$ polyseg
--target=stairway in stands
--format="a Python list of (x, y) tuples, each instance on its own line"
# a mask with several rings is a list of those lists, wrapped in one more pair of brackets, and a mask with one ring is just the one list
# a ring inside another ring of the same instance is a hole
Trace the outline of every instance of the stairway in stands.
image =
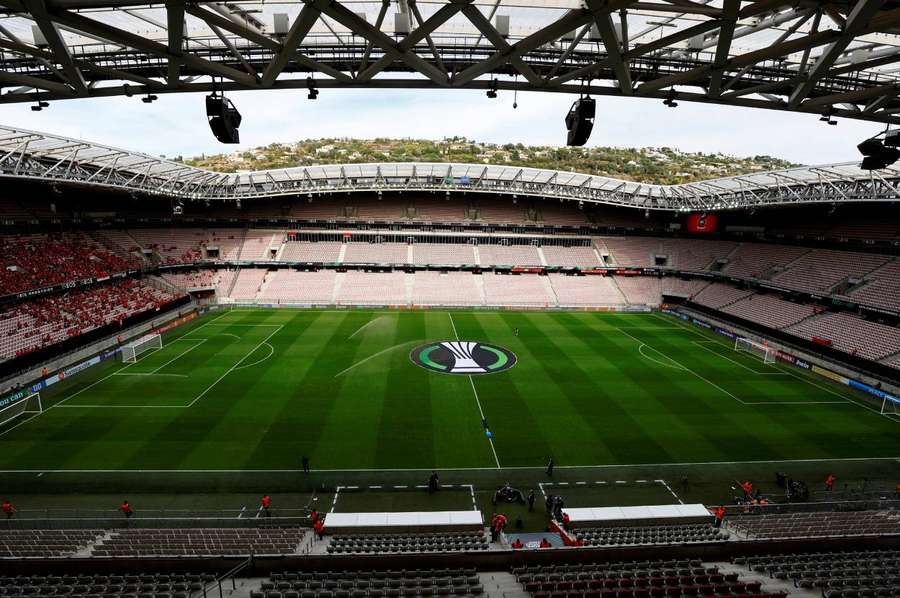
[(479, 577), (480, 581), (484, 588), (484, 595), (488, 598), (529, 598), (529, 594), (525, 592), (523, 586), (516, 580), (515, 576), (508, 572), (480, 572)]

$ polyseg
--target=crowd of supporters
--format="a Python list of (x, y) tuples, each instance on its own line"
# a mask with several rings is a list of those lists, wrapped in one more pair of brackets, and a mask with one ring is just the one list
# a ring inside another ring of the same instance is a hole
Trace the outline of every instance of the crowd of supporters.
[(76, 233), (57, 235), (22, 235), (0, 236), (0, 252), (3, 267), (0, 271), (0, 296), (59, 284), (67, 281), (106, 276), (139, 266), (136, 260), (119, 255), (103, 247), (85, 235)]

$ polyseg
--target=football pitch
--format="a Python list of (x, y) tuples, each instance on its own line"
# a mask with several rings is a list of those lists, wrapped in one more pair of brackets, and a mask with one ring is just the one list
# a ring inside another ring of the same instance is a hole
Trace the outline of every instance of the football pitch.
[[(130, 364), (111, 363), (93, 368), (43, 392), (44, 413), (0, 428), (0, 470), (6, 472), (295, 472), (306, 455), (315, 471), (356, 472), (449, 469), (479, 471), (543, 468), (551, 454), (560, 468), (682, 464), (735, 464), (766, 461), (887, 460), (900, 456), (900, 420), (878, 414), (878, 407), (850, 389), (787, 365), (763, 363), (760, 357), (734, 351), (728, 340), (665, 315), (568, 312), (391, 311), (253, 309), (214, 312), (165, 335), (162, 349), (149, 351)], [(481, 342), (494, 348), (491, 364), (505, 362), (501, 372), (451, 374), (439, 341)], [(423, 367), (410, 358), (419, 351), (436, 367)]]

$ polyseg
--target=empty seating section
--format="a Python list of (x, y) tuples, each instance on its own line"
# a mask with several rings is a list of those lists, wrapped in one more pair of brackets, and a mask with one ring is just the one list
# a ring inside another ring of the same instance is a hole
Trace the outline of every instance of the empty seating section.
[(800, 304), (784, 300), (772, 295), (752, 294), (722, 309), (724, 312), (777, 329), (788, 327), (814, 315), (819, 310), (816, 306)]
[(621, 276), (614, 277), (613, 281), (625, 298), (627, 304), (640, 305), (657, 305), (661, 302), (660, 287), (660, 279), (653, 277), (636, 277)]
[(332, 303), (337, 272), (333, 270), (322, 270), (314, 272), (300, 272), (292, 270), (279, 270), (269, 272), (264, 290), (260, 294), (258, 300), (263, 303), (290, 304), (328, 304)]
[(549, 226), (583, 226), (587, 224), (587, 219), (583, 211), (574, 211), (562, 205), (548, 202), (544, 203), (538, 202), (536, 206), (539, 222)]
[(403, 207), (397, 202), (387, 201), (381, 201), (373, 199), (354, 199), (354, 205), (356, 212), (356, 219), (368, 221), (372, 220), (377, 221), (387, 221), (391, 222), (402, 218), (404, 211)]
[(493, 265), (522, 266), (541, 266), (541, 261), (536, 247), (528, 245), (515, 245), (509, 246), (484, 244), (478, 246), (478, 253), (480, 258), (479, 263), (484, 266)]
[(113, 531), (99, 540), (90, 551), (93, 556), (190, 556), (295, 554), (304, 532), (301, 528), (286, 528), (268, 527), (264, 528), (190, 528), (168, 529), (130, 529)]
[(187, 290), (206, 289), (214, 288), (215, 284), (215, 272), (212, 270), (198, 270), (200, 271), (180, 272), (163, 272), (162, 277), (169, 282), (180, 288)]
[(487, 305), (514, 306), (546, 306), (555, 304), (555, 300), (548, 291), (548, 286), (545, 286), (544, 277), (532, 275), (501, 275), (486, 271), (482, 276), (486, 301)]
[(84, 234), (77, 233), (47, 235), (0, 235), (0, 296), (59, 284), (72, 280), (101, 277), (139, 267), (139, 261), (133, 258), (125, 258), (111, 251)]
[(544, 245), (542, 249), (547, 265), (551, 265), (571, 267), (588, 268), (598, 267), (602, 265), (592, 247), (568, 247), (549, 245)]
[(425, 306), (432, 305), (463, 306), (481, 305), (484, 303), (479, 285), (479, 280), (478, 276), (465, 272), (450, 272), (446, 273), (432, 272), (417, 272), (414, 277), (414, 284), (412, 294), (412, 304)]
[(223, 297), (227, 296), (233, 284), (238, 272), (236, 269), (220, 269), (216, 271), (215, 280), (216, 293), (219, 297)]
[(721, 283), (713, 283), (706, 287), (695, 296), (695, 301), (701, 304), (715, 309), (719, 309), (736, 302), (752, 294), (752, 291), (740, 289)]
[(894, 259), (865, 277), (867, 282), (862, 286), (848, 293), (851, 299), (862, 303), (893, 310), (900, 310), (900, 260)]
[(649, 267), (655, 265), (655, 256), (664, 254), (662, 247), (661, 240), (657, 238), (637, 237), (604, 237), (602, 239), (614, 260), (617, 266), (638, 266)]
[(81, 289), (75, 289), (62, 293), (32, 299), (0, 309), (0, 360), (16, 357), (62, 341), (101, 326), (115, 322), (137, 313), (156, 308), (176, 298), (175, 294), (160, 290), (141, 281), (133, 279), (125, 279)]
[(414, 553), (464, 551), (480, 551), (487, 550), (489, 546), (487, 539), (483, 532), (460, 532), (458, 533), (380, 534), (344, 535), (338, 535), (331, 538), (326, 551), (330, 554), (353, 553)]
[(208, 236), (203, 229), (129, 229), (128, 233), (142, 248), (150, 250), (157, 255), (160, 262), (165, 265), (196, 262), (203, 258), (202, 248), (208, 243)]
[(426, 222), (460, 223), (466, 219), (466, 214), (465, 205), (452, 199), (445, 200), (431, 199), (414, 199), (413, 206), (414, 220)]
[(816, 291), (825, 292), (849, 277), (862, 277), (883, 265), (891, 258), (883, 255), (817, 249), (806, 254), (794, 262), (783, 272), (772, 278), (773, 281), (786, 287), (803, 291)]
[(733, 253), (729, 256), (727, 265), (721, 271), (731, 276), (746, 278), (754, 278), (767, 279), (779, 269), (796, 260), (806, 253), (810, 251), (808, 248), (783, 245), (774, 245), (758, 243), (744, 243)]
[(702, 271), (711, 269), (718, 260), (725, 258), (738, 247), (738, 243), (714, 240), (678, 239), (665, 239), (663, 243), (663, 249), (668, 257), (666, 266), (689, 271)]
[(807, 538), (838, 536), (900, 535), (900, 513), (892, 511), (879, 511), (871, 510), (851, 512), (822, 512), (761, 515), (749, 515), (734, 517), (729, 520), (733, 529), (752, 538), (774, 539), (800, 537)]
[(728, 533), (718, 530), (707, 524), (690, 524), (688, 525), (668, 525), (633, 527), (586, 528), (576, 530), (576, 536), (585, 546), (614, 546), (668, 544), (675, 544), (724, 541), (728, 539)]
[(900, 596), (900, 551), (888, 549), (830, 552), (822, 552), (743, 557), (734, 557), (734, 563), (759, 574), (767, 575), (775, 579), (793, 581), (795, 586), (802, 589), (820, 591), (824, 598), (858, 598), (864, 596), (876, 596), (883, 597)]
[(717, 566), (706, 566), (699, 560), (671, 560), (667, 561), (647, 561), (591, 564), (587, 563), (526, 566), (513, 567), (512, 572), (528, 594), (535, 598), (563, 597), (570, 598), (656, 598), (690, 596), (723, 596), (730, 595), (762, 597), (785, 597), (784, 593), (773, 594), (764, 591), (760, 581), (742, 581), (738, 573), (722, 573)]
[(477, 220), (481, 222), (493, 224), (521, 224), (527, 222), (526, 215), (526, 210), (521, 206), (502, 199), (490, 199), (484, 198), (478, 201), (477, 210)]
[(252, 591), (249, 598), (402, 598), (454, 596), (479, 596), (485, 592), (476, 569), (461, 569), (395, 570), (391, 571), (295, 572), (275, 573), (263, 584), (260, 591)]
[(848, 353), (875, 360), (890, 356), (900, 351), (900, 328), (868, 321), (849, 313), (832, 313), (828, 312), (803, 321), (796, 325), (785, 329), (790, 333), (810, 340), (814, 337), (830, 341), (833, 347)]
[(335, 299), (336, 303), (344, 305), (406, 304), (406, 275), (402, 272), (378, 273), (370, 273), (355, 271), (350, 271), (345, 274), (342, 281), (338, 281)]
[(240, 229), (209, 229), (209, 239), (207, 247), (210, 249), (214, 248), (218, 250), (218, 260), (223, 261), (234, 261), (239, 259), (240, 253), (243, 245), (242, 239), (245, 231)]
[(583, 276), (573, 276), (552, 273), (548, 275), (560, 306), (582, 306), (617, 305), (624, 303), (624, 297), (610, 277), (593, 275)]
[(130, 574), (90, 575), (86, 574), (70, 575), (37, 575), (10, 577), (0, 577), (0, 596), (29, 596), (33, 598), (48, 596), (64, 596), (112, 598), (121, 597), (160, 598), (187, 598), (194, 595), (200, 595), (205, 584), (216, 580), (215, 574), (155, 574), (142, 573)]
[(355, 242), (347, 244), (343, 262), (350, 263), (404, 264), (408, 262), (408, 245), (404, 243), (376, 243)]
[(282, 243), (284, 234), (274, 231), (265, 231), (250, 229), (246, 233), (239, 255), (240, 260), (268, 260), (274, 258), (270, 251), (273, 249), (277, 250)]
[(423, 265), (473, 265), (479, 263), (477, 262), (473, 246), (466, 244), (445, 244), (417, 243), (412, 246), (413, 252), (413, 263)]
[(238, 271), (230, 296), (236, 301), (251, 301), (255, 300), (267, 272), (265, 269), (251, 268), (246, 268)]
[(294, 261), (301, 262), (332, 263), (338, 262), (342, 245), (342, 243), (336, 242), (319, 242), (317, 243), (301, 241), (289, 241), (284, 243), (284, 248), (281, 253), (280, 260), (290, 262)]
[(119, 229), (108, 229), (97, 231), (95, 234), (105, 245), (121, 255), (139, 256), (142, 248), (135, 238), (130, 235), (128, 231)]
[[(0, 558), (16, 557), (51, 557), (70, 556), (94, 543), (103, 532), (98, 530), (5, 530), (0, 533)], [(0, 580), (0, 588), (4, 584)], [(3, 595), (2, 589), (0, 595)]]
[(666, 277), (661, 279), (660, 284), (660, 289), (662, 293), (687, 297), (692, 298), (697, 294), (710, 283), (704, 280), (684, 280), (672, 277)]

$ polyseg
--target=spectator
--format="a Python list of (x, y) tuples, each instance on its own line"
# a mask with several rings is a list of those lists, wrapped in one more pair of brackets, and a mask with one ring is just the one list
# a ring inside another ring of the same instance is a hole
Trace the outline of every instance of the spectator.
[(715, 514), (715, 519), (714, 528), (721, 528), (726, 514), (726, 509), (723, 504), (716, 509)]
[(4, 499), (2, 503), (2, 510), (5, 514), (7, 519), (11, 519), (16, 512), (15, 508), (8, 499)]
[(119, 510), (125, 515), (126, 519), (130, 519), (133, 516), (134, 512), (128, 500), (124, 500), (122, 504), (120, 505)]
[(825, 490), (829, 492), (833, 491), (834, 484), (837, 478), (833, 473), (829, 473), (825, 481)]
[(525, 546), (524, 545), (520, 538), (517, 538), (512, 542), (511, 547), (514, 549), (521, 549)]
[(543, 539), (542, 537), (539, 547), (542, 549), (551, 548), (552, 546), (548, 539), (545, 537)]
[(262, 497), (261, 502), (261, 508), (265, 514), (266, 518), (271, 516), (270, 509), (271, 500), (270, 496), (267, 494)]
[(317, 539), (322, 540), (324, 536), (325, 523), (323, 518), (317, 518), (314, 524), (313, 528)]

